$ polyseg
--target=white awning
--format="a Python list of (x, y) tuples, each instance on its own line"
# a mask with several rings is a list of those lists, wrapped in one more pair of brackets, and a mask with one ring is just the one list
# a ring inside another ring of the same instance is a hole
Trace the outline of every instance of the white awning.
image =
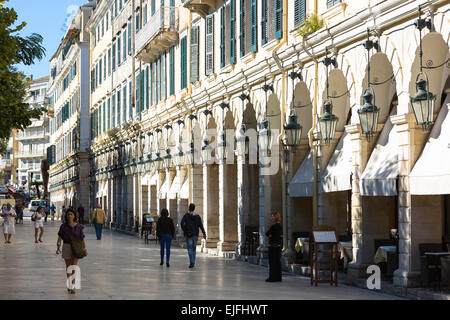
[(145, 175), (141, 177), (141, 185), (149, 185), (149, 182), (151, 177), (150, 172), (146, 172), (148, 173), (145, 173)]
[(161, 199), (165, 199), (167, 194), (167, 192), (169, 188), (169, 177), (166, 176), (164, 182), (161, 184), (159, 192), (159, 198)]
[[(398, 153), (397, 132), (389, 117), (385, 124), (383, 129), (378, 139), (375, 147), (372, 153), (360, 180), (360, 185), (361, 195), (366, 196), (393, 196), (397, 195), (397, 182), (396, 184), (398, 173)], [(390, 115), (394, 114), (396, 107)]]
[(187, 174), (186, 175), (186, 176), (180, 191), (179, 195), (181, 199), (189, 199), (189, 178)]
[(104, 192), (104, 184), (103, 182), (99, 182), (99, 186), (96, 196), (96, 198), (101, 198), (103, 196)]
[(418, 195), (433, 195), (450, 194), (450, 117), (449, 113), (450, 105), (446, 106), (450, 99), (448, 97), (446, 102), (441, 109), (423, 151), (410, 174), (410, 188), (411, 194)]
[(332, 156), (325, 170), (322, 175), (321, 192), (333, 192), (351, 190), (351, 176), (353, 163), (352, 158), (352, 150), (350, 133), (344, 132), (340, 139)]
[(178, 171), (177, 173), (173, 180), (167, 195), (168, 199), (176, 199), (177, 197), (178, 192), (181, 186), (180, 178), (180, 174)]
[(156, 170), (155, 172), (151, 177), (149, 180), (149, 181), (148, 185), (152, 186), (153, 185), (157, 185), (158, 177), (158, 173)]
[(313, 153), (311, 149), (308, 154), (300, 166), (295, 175), (289, 184), (288, 193), (290, 197), (312, 197), (313, 195), (314, 180), (313, 171), (314, 170), (313, 165)]

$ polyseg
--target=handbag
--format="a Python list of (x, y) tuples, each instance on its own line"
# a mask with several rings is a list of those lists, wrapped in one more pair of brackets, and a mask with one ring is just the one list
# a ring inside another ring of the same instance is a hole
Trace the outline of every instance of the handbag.
[(75, 258), (80, 259), (81, 259), (86, 256), (84, 248), (83, 242), (74, 236), (71, 236), (71, 244), (72, 254)]
[(36, 221), (35, 215), (32, 215), (31, 219), (32, 221)]

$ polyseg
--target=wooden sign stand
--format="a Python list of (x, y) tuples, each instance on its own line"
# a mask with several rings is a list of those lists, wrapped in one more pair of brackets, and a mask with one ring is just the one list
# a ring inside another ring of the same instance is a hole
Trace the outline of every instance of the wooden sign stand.
[[(315, 284), (316, 287), (320, 283), (327, 283), (338, 285), (338, 236), (336, 232), (336, 227), (322, 225), (314, 227), (309, 240), (310, 264), (310, 275), (311, 285)], [(330, 254), (330, 279), (319, 279), (319, 260), (318, 262), (319, 253)], [(324, 245), (332, 247), (329, 249), (323, 249)], [(318, 249), (320, 245), (322, 248)]]

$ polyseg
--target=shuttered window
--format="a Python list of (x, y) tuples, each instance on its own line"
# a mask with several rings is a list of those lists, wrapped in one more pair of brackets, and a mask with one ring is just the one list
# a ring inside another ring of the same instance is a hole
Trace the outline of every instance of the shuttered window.
[[(141, 104), (140, 105), (141, 99), (141, 76), (139, 73), (136, 77), (136, 86), (135, 99), (136, 114), (138, 114), (140, 112)], [(132, 111), (131, 108), (130, 111)], [(131, 115), (131, 112), (130, 113)]]
[(151, 0), (151, 15), (153, 16), (155, 13), (155, 0)]
[(156, 61), (152, 63), (152, 86), (151, 84), (152, 92), (152, 105), (156, 104)]
[(101, 85), (102, 81), (102, 59), (100, 59), (99, 64), (99, 85)]
[(107, 103), (107, 129), (108, 131), (111, 127), (111, 102), (110, 98), (108, 98)]
[(220, 52), (221, 62), (220, 64), (222, 69), (225, 65), (225, 59), (226, 61), (225, 54), (225, 9), (222, 7), (220, 11), (220, 37), (221, 35), (220, 44)]
[(206, 26), (205, 27), (206, 38), (205, 51), (205, 71), (206, 75), (208, 75), (214, 72), (214, 14), (207, 16), (205, 22)]
[(117, 42), (117, 65), (120, 66), (121, 62), (121, 35), (118, 35)]
[(166, 99), (167, 95), (167, 90), (166, 71), (166, 53), (163, 53), (161, 57), (161, 99)]
[(157, 66), (157, 70), (156, 87), (157, 103), (159, 103), (161, 99), (161, 63), (160, 56), (157, 60), (156, 64)]
[(104, 66), (103, 73), (103, 80), (106, 80), (107, 72), (107, 57), (106, 52), (103, 58), (103, 68)]
[(328, 9), (339, 3), (341, 3), (341, 0), (327, 0), (327, 9)]
[(121, 59), (125, 62), (127, 58), (127, 40), (126, 33), (127, 35), (127, 31), (126, 27), (123, 31), (122, 35), (123, 47), (123, 59)]
[[(126, 122), (127, 120), (127, 92), (126, 88), (127, 88), (126, 84), (125, 84), (122, 89), (122, 98), (123, 104), (122, 102), (123, 112), (123, 122)], [(128, 102), (131, 103), (131, 101)]]
[(148, 109), (149, 107), (149, 66), (147, 66), (145, 72), (145, 82), (144, 86), (145, 90), (145, 108)]
[(128, 55), (132, 55), (132, 25), (130, 20), (128, 23)]
[[(132, 81), (130, 80), (128, 84), (128, 97), (129, 115), (129, 119), (133, 118), (133, 112), (132, 95)], [(125, 91), (125, 101), (126, 99), (126, 89)], [(137, 114), (137, 110), (136, 109), (135, 114)], [(135, 108), (136, 106), (136, 101), (135, 103)]]
[(108, 76), (112, 75), (111, 74), (111, 57), (112, 59), (111, 54), (111, 48), (109, 48), (108, 51)]
[(112, 45), (112, 71), (114, 72), (116, 68), (116, 42), (114, 41)]
[(294, 26), (297, 27), (301, 25), (305, 20), (306, 16), (306, 0), (295, 0), (294, 11)]
[(229, 37), (230, 41), (230, 64), (232, 64), (236, 63), (236, 0), (231, 0), (230, 3), (230, 15), (229, 13), (230, 20), (229, 18), (230, 24), (230, 29), (229, 33), (230, 33)]
[(119, 88), (116, 95), (117, 97), (117, 126), (120, 126), (121, 122), (121, 89)]
[(249, 52), (256, 51), (256, 44), (253, 50), (253, 43), (256, 43), (256, 10), (255, 15), (253, 18), (253, 5), (255, 5), (255, 11), (256, 9), (256, 0), (250, 0), (252, 1), (244, 0), (240, 0), (240, 57), (244, 56)]
[(116, 125), (116, 114), (115, 116), (116, 110), (116, 95), (115, 92), (112, 96), (112, 127), (115, 127)]
[(262, 33), (262, 43), (263, 45), (270, 41), (274, 39), (278, 39), (282, 37), (283, 15), (283, 4), (282, 0), (261, 0), (262, 8), (262, 17), (261, 21)]
[(262, 38), (261, 39), (262, 45), (266, 44), (267, 42), (267, 4), (268, 0), (262, 0), (261, 2), (262, 6), (261, 11), (262, 15), (261, 20), (261, 34)]
[(275, 0), (275, 36), (278, 40), (279, 39), (282, 37), (282, 24), (283, 20), (282, 19), (283, 9), (282, 0)]
[(181, 39), (181, 90), (186, 88), (187, 86), (187, 38), (186, 36)]
[(192, 26), (190, 34), (191, 34), (190, 41), (190, 81), (191, 83), (195, 82), (199, 80), (199, 27), (197, 26)]
[(175, 94), (175, 56), (174, 51), (175, 53), (175, 48), (176, 47), (172, 46), (169, 51), (170, 69), (169, 71), (170, 75), (170, 89), (169, 94), (170, 96)]

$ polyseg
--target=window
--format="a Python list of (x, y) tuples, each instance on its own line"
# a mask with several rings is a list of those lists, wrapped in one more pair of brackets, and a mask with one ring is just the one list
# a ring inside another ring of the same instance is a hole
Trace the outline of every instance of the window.
[(117, 97), (117, 126), (120, 126), (121, 122), (121, 88), (119, 88), (116, 95)]
[(99, 64), (99, 85), (101, 85), (102, 81), (102, 59), (100, 59)]
[(155, 0), (151, 0), (151, 15), (153, 16), (155, 13)]
[(230, 17), (229, 21), (230, 29), (230, 64), (232, 64), (236, 63), (236, 0), (231, 0), (230, 3)]
[(117, 63), (118, 67), (121, 63), (121, 37), (122, 36), (118, 35), (117, 42), (117, 50), (118, 54)]
[(247, 53), (256, 51), (257, 27), (257, 16), (256, 18), (257, 10), (256, 5), (258, 1), (254, 0), (248, 1), (244, 0), (240, 0), (240, 57), (244, 57)]
[[(128, 84), (128, 89), (129, 95), (128, 99), (129, 107), (129, 117), (130, 119), (133, 118), (133, 112), (132, 95), (132, 81), (130, 80)], [(137, 114), (137, 109), (136, 112)]]
[(108, 76), (112, 75), (111, 74), (111, 48), (109, 48), (108, 51)]
[(151, 93), (152, 99), (152, 105), (156, 104), (156, 68), (156, 62), (155, 60), (152, 64), (152, 78), (151, 82), (152, 94)]
[(206, 26), (205, 27), (206, 40), (205, 49), (205, 71), (206, 75), (208, 75), (214, 72), (214, 16), (213, 14), (206, 17), (205, 22)]
[(113, 41), (112, 48), (112, 71), (114, 72), (116, 68), (116, 43), (117, 42)]
[(136, 35), (140, 30), (140, 11), (137, 11), (136, 14)]
[(116, 125), (115, 119), (117, 118), (115, 118), (116, 106), (116, 95), (117, 94), (113, 93), (112, 98), (112, 127), (115, 127)]
[(104, 75), (103, 79), (106, 80), (107, 70), (107, 64), (106, 62), (107, 56), (105, 52), (103, 59), (104, 70), (103, 71), (103, 77)]
[(108, 98), (107, 103), (107, 129), (108, 131), (111, 127), (111, 123), (110, 118), (111, 120), (111, 100), (112, 99)]
[(282, 0), (262, 0), (262, 43), (263, 45), (270, 41), (274, 39), (278, 39), (282, 37), (282, 15), (283, 11), (282, 4)]
[(103, 101), (103, 117), (102, 121), (103, 119), (102, 126), (102, 133), (106, 131), (106, 101)]
[[(136, 81), (136, 86), (135, 91), (136, 89), (135, 96), (135, 101), (136, 113), (139, 113), (141, 106), (141, 85), (140, 80), (141, 82), (141, 76), (139, 72), (135, 79)], [(132, 111), (131, 108), (130, 111)], [(131, 115), (131, 112), (130, 113)]]
[(123, 59), (121, 59), (125, 62), (127, 58), (127, 52), (126, 47), (127, 49), (127, 43), (126, 32), (127, 32), (126, 28), (125, 28), (122, 33), (123, 49)]
[(122, 0), (118, 0), (119, 2), (119, 12), (122, 10), (123, 6)]
[(190, 81), (191, 83), (195, 82), (199, 80), (199, 30), (199, 26), (194, 26), (191, 28), (190, 49)]
[(131, 21), (129, 21), (128, 24), (128, 55), (132, 55), (132, 28)]
[(114, 18), (117, 17), (118, 13), (118, 0), (115, 0), (114, 3), (114, 9), (113, 7), (114, 11)]
[(294, 9), (294, 26), (297, 27), (301, 25), (304, 21), (306, 17), (306, 0), (295, 0)]
[(327, 9), (328, 9), (334, 6), (339, 3), (341, 3), (341, 0), (327, 0)]
[(181, 89), (183, 89), (187, 87), (187, 38), (186, 36), (181, 39)]
[[(123, 107), (123, 122), (125, 122), (127, 121), (126, 117), (127, 109), (127, 96), (126, 83), (123, 87), (122, 91)], [(128, 102), (131, 104), (131, 101)]]
[(147, 23), (147, 12), (148, 8), (146, 3), (143, 8), (143, 25), (146, 25)]
[(145, 97), (145, 109), (148, 109), (149, 107), (149, 66), (147, 66), (145, 70), (145, 80), (144, 85)]
[(169, 51), (169, 57), (170, 63), (169, 61), (170, 69), (169, 71), (170, 75), (169, 94), (170, 96), (175, 94), (175, 56), (174, 51), (175, 53), (175, 48), (176, 47), (172, 46)]
[(166, 54), (164, 51), (164, 53), (161, 57), (161, 99), (166, 99), (167, 95), (166, 76)]

